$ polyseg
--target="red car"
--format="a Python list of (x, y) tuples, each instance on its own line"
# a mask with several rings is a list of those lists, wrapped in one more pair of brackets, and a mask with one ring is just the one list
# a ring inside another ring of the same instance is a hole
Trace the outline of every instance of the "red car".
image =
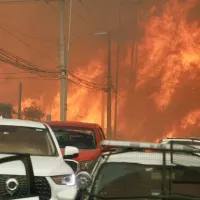
[(51, 122), (46, 122), (52, 129), (53, 130), (55, 134), (62, 152), (63, 153), (65, 146), (74, 146), (78, 148), (79, 150), (79, 155), (78, 157), (73, 159), (80, 163), (80, 170), (85, 170), (89, 171), (91, 170), (95, 163), (95, 162), (102, 153), (101, 141), (105, 139), (105, 136), (103, 131), (101, 127), (97, 124), (90, 123), (76, 122), (71, 122), (49, 121)]

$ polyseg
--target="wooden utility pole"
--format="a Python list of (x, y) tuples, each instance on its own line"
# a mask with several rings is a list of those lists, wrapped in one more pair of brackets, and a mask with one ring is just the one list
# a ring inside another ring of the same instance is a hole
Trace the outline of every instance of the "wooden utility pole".
[(112, 83), (111, 66), (111, 37), (109, 32), (108, 34), (108, 63), (107, 80), (107, 135), (108, 139), (112, 139)]
[(67, 114), (68, 110), (67, 106), (68, 102), (67, 104), (68, 100), (67, 102), (68, 98), (68, 78), (69, 66), (70, 50), (71, 44), (70, 46), (71, 42), (71, 31), (72, 15), (72, 4), (73, 0), (69, 0), (69, 14), (68, 29), (68, 37), (67, 46), (66, 61), (66, 81), (65, 85), (66, 89), (65, 106), (64, 108), (65, 110), (65, 120), (67, 120)]
[[(120, 53), (119, 55), (120, 45), (118, 40), (117, 49), (117, 57), (116, 72), (116, 84), (115, 99), (115, 107), (114, 122), (114, 139), (117, 139), (117, 114), (118, 108), (117, 110), (118, 106), (118, 92), (119, 80), (118, 82), (119, 76), (119, 63)], [(121, 35), (121, 31), (120, 33), (121, 29), (121, 6), (119, 3), (119, 8), (118, 12), (119, 10), (118, 17), (118, 32), (120, 38)]]
[(65, 107), (66, 101), (66, 75), (65, 58), (65, 45), (64, 28), (64, 14), (65, 2), (66, 1), (62, 0), (60, 2), (60, 121), (65, 121), (66, 119)]
[(19, 86), (19, 90), (18, 103), (18, 119), (21, 119), (21, 108), (22, 94), (22, 84), (20, 81)]
[(106, 92), (102, 91), (102, 102), (101, 109), (102, 107), (101, 112), (101, 126), (104, 131), (105, 127), (105, 93)]

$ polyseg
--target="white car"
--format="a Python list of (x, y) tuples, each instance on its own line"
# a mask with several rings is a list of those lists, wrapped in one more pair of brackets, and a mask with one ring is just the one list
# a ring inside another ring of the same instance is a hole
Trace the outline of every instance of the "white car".
[[(74, 173), (70, 166), (65, 163), (55, 136), (53, 132), (49, 126), (42, 123), (24, 120), (10, 119), (0, 119), (0, 159), (13, 156), (14, 155), (29, 154), (31, 158), (35, 178), (36, 192), (40, 200), (72, 200), (76, 198), (77, 192), (77, 188)], [(27, 198), (28, 189), (26, 184), (27, 180), (26, 175), (25, 168), (22, 162), (18, 160), (0, 164), (0, 199), (22, 199)], [(79, 150), (74, 147), (65, 147), (65, 158), (78, 156)]]
[[(173, 148), (168, 144), (145, 143), (137, 142), (115, 141), (106, 140), (102, 142), (102, 146), (116, 147), (116, 151), (106, 153), (102, 155), (93, 170), (91, 177), (88, 173), (77, 175), (77, 185), (83, 190), (82, 199), (92, 200), (99, 199), (138, 199), (142, 200), (159, 199), (164, 199), (179, 200), (183, 199), (187, 200), (200, 199), (200, 157), (193, 154), (195, 152), (200, 152), (200, 150), (195, 148), (183, 145), (178, 145), (174, 144)], [(177, 152), (183, 152), (187, 154), (180, 154)]]

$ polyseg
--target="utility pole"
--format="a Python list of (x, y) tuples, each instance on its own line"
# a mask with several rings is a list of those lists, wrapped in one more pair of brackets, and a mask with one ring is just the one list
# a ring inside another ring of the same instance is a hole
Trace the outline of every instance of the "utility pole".
[(22, 84), (20, 81), (19, 86), (19, 90), (18, 103), (18, 119), (21, 119), (21, 108), (22, 94)]
[(108, 33), (108, 64), (107, 81), (107, 135), (108, 139), (112, 139), (112, 84), (111, 67), (111, 40), (110, 33)]
[(106, 92), (102, 91), (102, 104), (101, 117), (101, 126), (104, 131), (105, 126), (104, 121), (105, 123), (105, 93)]
[(118, 100), (118, 87), (119, 71), (119, 43), (118, 41), (117, 50), (117, 59), (116, 74), (116, 84), (115, 99), (115, 112), (114, 117), (115, 115), (114, 124), (114, 139), (117, 139), (117, 116)]
[(66, 76), (65, 61), (65, 45), (64, 28), (64, 14), (65, 2), (66, 1), (62, 0), (60, 2), (60, 74), (61, 72), (60, 77), (60, 121), (65, 121), (66, 119), (65, 107), (66, 103)]
[(68, 0), (70, 1), (69, 4), (69, 15), (68, 30), (68, 42), (67, 47), (66, 62), (66, 90), (65, 105), (65, 113), (66, 117), (65, 115), (66, 119), (64, 120), (67, 120), (67, 115), (68, 109), (67, 109), (68, 89), (68, 78), (69, 64), (70, 52), (71, 36), (71, 30), (72, 14), (72, 1), (74, 0)]
[[(117, 49), (117, 58), (116, 73), (116, 84), (115, 99), (115, 107), (114, 122), (114, 139), (117, 139), (117, 116), (118, 100), (118, 88), (119, 82), (118, 84), (119, 74), (119, 51), (120, 47), (119, 42), (118, 40)], [(118, 32), (120, 38), (121, 33), (120, 35), (121, 31), (120, 33), (121, 27), (121, 6), (119, 3), (119, 8), (118, 13), (119, 11), (118, 18)]]

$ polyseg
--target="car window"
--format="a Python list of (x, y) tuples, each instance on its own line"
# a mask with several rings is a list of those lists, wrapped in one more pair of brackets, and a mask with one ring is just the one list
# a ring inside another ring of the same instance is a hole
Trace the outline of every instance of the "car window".
[(55, 134), (56, 137), (60, 148), (63, 148), (67, 146), (74, 146), (78, 148), (79, 149), (96, 149), (96, 143), (95, 134), (93, 129), (77, 127), (69, 127), (63, 126), (65, 127), (57, 126), (51, 126), (51, 128)]
[[(91, 192), (93, 195), (102, 196), (102, 198), (109, 198), (130, 197), (143, 196), (162, 195), (162, 184), (163, 166), (150, 166), (137, 164), (123, 163), (107, 163), (103, 164), (98, 173), (94, 182)], [(200, 169), (187, 168), (183, 167), (173, 167), (172, 173), (170, 173), (170, 169), (166, 167), (166, 180), (169, 180), (171, 191), (173, 193), (179, 193), (190, 196), (200, 197)], [(169, 187), (165, 189), (169, 191)]]
[(30, 154), (36, 156), (53, 156), (58, 154), (54, 145), (50, 145), (52, 144), (52, 139), (48, 130), (49, 129), (43, 128), (26, 127), (16, 126), (12, 126), (0, 125), (0, 153), (21, 153)]

